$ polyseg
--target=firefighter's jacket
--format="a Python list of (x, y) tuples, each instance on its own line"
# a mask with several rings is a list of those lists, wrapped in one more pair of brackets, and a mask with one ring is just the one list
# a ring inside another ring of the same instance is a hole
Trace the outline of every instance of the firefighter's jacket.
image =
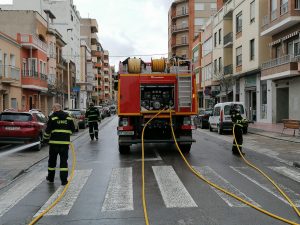
[(98, 109), (95, 107), (89, 107), (86, 112), (85, 117), (88, 118), (88, 122), (96, 122), (100, 121), (101, 117), (100, 119), (100, 114)]
[(236, 112), (234, 112), (231, 116), (231, 118), (234, 126), (235, 125), (241, 127), (247, 126), (248, 125), (248, 121), (241, 116), (240, 113)]
[(52, 114), (49, 118), (47, 125), (47, 127), (44, 134), (44, 140), (49, 140), (49, 144), (65, 145), (69, 145), (70, 143), (70, 138), (71, 134), (75, 131), (75, 127), (73, 119), (66, 113), (62, 111), (57, 111)]

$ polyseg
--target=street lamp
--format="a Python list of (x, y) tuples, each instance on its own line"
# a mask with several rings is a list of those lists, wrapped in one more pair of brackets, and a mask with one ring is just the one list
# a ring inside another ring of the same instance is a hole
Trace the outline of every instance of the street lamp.
[[(71, 92), (70, 87), (71, 89), (70, 80), (71, 80), (70, 77), (70, 59), (71, 55), (69, 54), (71, 54), (69, 48), (70, 50), (70, 45), (69, 45), (68, 49), (68, 53), (67, 68), (67, 72), (68, 88), (68, 109), (71, 109), (72, 108), (71, 103)], [(70, 44), (69, 40), (69, 31), (71, 31), (74, 29), (70, 28), (68, 29), (67, 30), (67, 40), (69, 43), (66, 44)]]

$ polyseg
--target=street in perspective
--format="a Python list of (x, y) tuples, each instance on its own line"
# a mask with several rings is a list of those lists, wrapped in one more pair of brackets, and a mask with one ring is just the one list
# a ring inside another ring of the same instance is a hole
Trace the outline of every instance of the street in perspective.
[(117, 0), (59, 0), (0, 0), (0, 225), (197, 225), (300, 225), (300, 10), (300, 0), (145, 0), (141, 1)]

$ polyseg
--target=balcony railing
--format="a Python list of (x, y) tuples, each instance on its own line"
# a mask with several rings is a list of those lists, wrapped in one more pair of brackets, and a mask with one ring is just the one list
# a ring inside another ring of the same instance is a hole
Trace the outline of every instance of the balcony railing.
[(184, 30), (189, 29), (189, 26), (185, 24), (186, 25), (181, 25), (173, 26), (172, 29), (173, 32), (176, 32)]
[(42, 80), (48, 81), (46, 80), (48, 80), (48, 76), (45, 74), (41, 73), (40, 75)]
[(228, 45), (233, 43), (233, 32), (231, 32), (227, 34), (224, 36), (224, 47)]
[(228, 75), (233, 74), (233, 65), (231, 64), (224, 67), (224, 75)]
[(176, 12), (174, 17), (178, 17), (187, 16), (189, 15), (188, 9), (183, 9), (185, 10), (180, 10), (176, 11)]
[(288, 2), (287, 2), (283, 4), (282, 4), (280, 8), (280, 15), (282, 15), (288, 12)]
[(25, 77), (33, 77), (37, 79), (38, 79), (38, 72), (30, 70), (23, 70), (22, 72), (22, 76)]
[(48, 45), (39, 39), (37, 36), (29, 34), (21, 34), (20, 37), (21, 44), (32, 44), (37, 47), (41, 49), (46, 52), (48, 51)]
[(0, 79), (7, 79), (20, 80), (20, 69), (16, 67), (12, 66), (8, 66), (0, 65)]
[(262, 64), (262, 70), (264, 70), (272, 68), (289, 63), (295, 62), (299, 62), (300, 60), (300, 55), (295, 56), (293, 55), (286, 55), (281, 57), (273, 59)]

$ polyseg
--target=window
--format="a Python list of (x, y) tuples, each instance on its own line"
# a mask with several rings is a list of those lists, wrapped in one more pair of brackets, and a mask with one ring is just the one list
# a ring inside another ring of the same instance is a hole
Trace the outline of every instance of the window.
[(293, 56), (298, 56), (300, 53), (300, 49), (299, 40), (297, 39), (292, 41), (291, 41), (287, 43), (287, 54)]
[(2, 75), (2, 63), (3, 65), (2, 58), (2, 51), (0, 48), (0, 78)]
[(250, 3), (250, 23), (253, 23), (255, 20), (255, 1), (254, 1)]
[(195, 10), (205, 10), (205, 6), (204, 3), (195, 3)]
[(275, 58), (279, 58), (281, 55), (281, 45), (279, 45), (275, 47)]
[(276, 12), (277, 10), (277, 0), (271, 0), (271, 20), (273, 20), (277, 18)]
[(184, 35), (182, 36), (181, 37), (181, 43), (183, 44), (187, 44), (187, 37), (188, 36)]
[(241, 46), (237, 48), (236, 49), (236, 66), (241, 66), (242, 64), (242, 46)]
[(221, 44), (221, 29), (220, 28), (218, 33), (219, 35), (219, 44)]
[(260, 106), (261, 110), (261, 119), (267, 119), (267, 85), (266, 81), (262, 81), (261, 86), (261, 108)]
[(205, 20), (204, 18), (195, 18), (195, 25), (198, 26), (204, 26), (206, 21)]
[(218, 46), (217, 45), (217, 33), (215, 33), (214, 36), (214, 47)]
[(255, 54), (255, 40), (253, 39), (251, 40), (250, 41), (250, 60), (254, 60)]
[(288, 0), (281, 0), (281, 4), (280, 13), (282, 15), (288, 12)]
[(219, 58), (218, 64), (219, 68), (219, 73), (223, 72), (222, 71), (222, 61), (221, 63), (222, 59), (220, 56)]
[(210, 38), (204, 42), (202, 48), (202, 55), (204, 56), (210, 53), (211, 51), (212, 53), (212, 38)]
[(17, 99), (15, 98), (11, 98), (11, 106), (13, 109), (17, 109), (18, 108), (17, 103)]
[(210, 4), (211, 10), (217, 10), (217, 4), (216, 3), (212, 3)]
[(300, 9), (300, 0), (295, 0), (295, 9)]
[(216, 116), (220, 116), (220, 107), (216, 107), (214, 110), (213, 115)]
[(7, 77), (8, 77), (8, 58), (6, 53), (5, 52), (3, 56), (4, 64), (3, 62), (4, 72), (4, 76)]
[(236, 17), (236, 33), (243, 31), (242, 30), (242, 12), (240, 12)]
[(215, 59), (214, 62), (214, 74), (217, 74), (217, 70), (218, 66), (217, 59)]

